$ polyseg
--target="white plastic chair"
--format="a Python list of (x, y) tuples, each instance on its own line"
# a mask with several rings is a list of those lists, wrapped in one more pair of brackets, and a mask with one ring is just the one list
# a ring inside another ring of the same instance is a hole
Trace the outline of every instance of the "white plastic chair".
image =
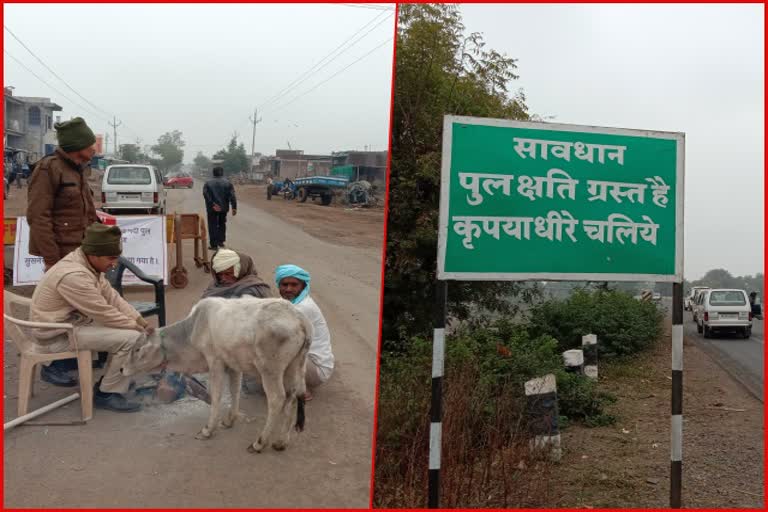
[[(64, 323), (46, 323), (29, 321), (29, 310), (31, 306), (31, 299), (14, 294), (4, 290), (4, 317), (7, 322), (5, 331), (17, 347), (20, 356), (18, 392), (18, 416), (22, 416), (28, 413), (29, 399), (34, 393), (34, 380), (37, 366), (43, 363), (51, 361), (76, 358), (78, 362), (82, 416), (83, 421), (91, 420), (93, 413), (93, 372), (92, 368), (93, 352), (89, 350), (79, 350), (77, 346), (77, 338), (72, 324)], [(36, 343), (30, 338), (29, 329), (48, 329), (65, 331), (71, 351), (53, 353), (41, 353), (36, 350)]]

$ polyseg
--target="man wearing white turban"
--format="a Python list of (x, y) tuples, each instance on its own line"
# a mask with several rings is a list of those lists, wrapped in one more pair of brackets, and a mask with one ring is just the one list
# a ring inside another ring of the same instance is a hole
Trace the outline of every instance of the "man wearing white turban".
[(214, 273), (214, 281), (204, 292), (202, 297), (238, 298), (245, 296), (253, 296), (259, 298), (273, 297), (270, 286), (259, 278), (254, 266), (252, 259), (248, 256), (229, 249), (220, 249), (212, 256), (212, 269)]

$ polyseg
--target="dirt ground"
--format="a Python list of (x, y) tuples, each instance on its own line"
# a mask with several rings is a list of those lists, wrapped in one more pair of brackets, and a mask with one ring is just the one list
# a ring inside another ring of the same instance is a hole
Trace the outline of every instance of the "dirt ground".
[[(9, 508), (32, 507), (304, 507), (367, 508), (369, 501), (374, 396), (379, 310), (383, 216), (381, 211), (353, 211), (317, 205), (259, 201), (258, 191), (241, 190), (238, 216), (229, 219), (227, 245), (251, 255), (261, 276), (270, 282), (276, 265), (291, 262), (307, 268), (312, 276), (311, 293), (323, 311), (332, 333), (336, 367), (330, 382), (316, 391), (314, 400), (308, 403), (306, 431), (293, 437), (285, 452), (246, 453), (246, 447), (257, 438), (265, 418), (266, 406), (262, 395), (246, 395), (241, 402), (244, 412), (256, 421), (218, 432), (209, 442), (193, 439), (207, 418), (208, 405), (188, 397), (169, 405), (152, 405), (133, 415), (97, 410), (86, 426), (21, 426), (4, 434), (4, 505)], [(211, 279), (192, 262), (192, 241), (184, 244), (184, 264), (191, 280), (186, 289), (167, 288), (168, 322), (183, 319)], [(16, 416), (17, 356), (9, 340), (4, 345), (4, 416), (6, 422)], [(187, 213), (203, 213), (200, 183), (192, 190), (172, 190), (168, 192), (169, 209)], [(31, 409), (74, 392), (39, 382)], [(79, 401), (43, 416), (48, 421), (79, 420)], [(5, 210), (7, 216), (23, 214), (26, 188), (21, 193), (13, 189)], [(137, 301), (149, 294), (145, 290), (130, 290), (126, 298)], [(170, 265), (175, 265), (174, 250), (169, 250)]]
[[(617, 423), (609, 427), (587, 428), (573, 426), (562, 431), (564, 457), (551, 474), (549, 507), (624, 508), (667, 508), (669, 504), (670, 404), (671, 384), (670, 369), (671, 339), (668, 334), (656, 349), (629, 364), (600, 366), (600, 385), (619, 399), (608, 411), (618, 417)], [(683, 459), (682, 499), (684, 508), (762, 508), (764, 503), (763, 432), (763, 405), (687, 338), (684, 343)]]
[(355, 247), (381, 247), (384, 212), (383, 208), (356, 208), (342, 204), (337, 200), (327, 207), (322, 206), (309, 200), (305, 203), (273, 196), (272, 200), (266, 200), (266, 187), (255, 185), (239, 185), (236, 189), (237, 199), (245, 201), (300, 228), (311, 235), (325, 240)]

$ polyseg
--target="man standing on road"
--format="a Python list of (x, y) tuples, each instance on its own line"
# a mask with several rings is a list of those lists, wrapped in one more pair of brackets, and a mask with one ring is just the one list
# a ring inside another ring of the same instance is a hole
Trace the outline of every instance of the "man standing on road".
[(237, 204), (234, 187), (229, 181), (223, 178), (224, 171), (222, 167), (214, 167), (213, 172), (214, 178), (206, 182), (203, 188), (203, 196), (205, 201), (208, 221), (209, 241), (211, 251), (223, 247), (226, 240), (226, 218), (231, 203), (232, 211), (232, 215), (236, 216)]
[[(122, 251), (122, 233), (118, 227), (95, 223), (87, 228), (81, 247), (66, 256), (48, 270), (34, 291), (30, 313), (30, 320), (36, 322), (59, 323), (74, 323), (78, 348), (109, 352), (111, 356), (104, 375), (96, 385), (94, 391), (94, 407), (121, 412), (134, 412), (141, 408), (140, 404), (128, 400), (125, 396), (129, 389), (131, 379), (122, 375), (121, 369), (134, 355), (134, 347), (144, 334), (151, 334), (154, 330), (139, 313), (115, 291), (103, 274), (115, 266)], [(59, 332), (47, 330), (33, 330), (33, 336), (41, 352), (52, 353), (75, 349), (68, 345), (67, 337)]]
[[(78, 117), (55, 125), (59, 144), (54, 153), (32, 164), (28, 190), (27, 219), (30, 229), (29, 253), (43, 258), (46, 272), (59, 261), (80, 246), (87, 228), (92, 223), (99, 222), (88, 181), (91, 171), (89, 164), (95, 153), (95, 136), (82, 118)], [(41, 370), (41, 378), (50, 384), (67, 387), (76, 385), (77, 381), (66, 373), (77, 368), (76, 359), (56, 361)]]
[(313, 327), (313, 333), (307, 360), (306, 371), (306, 382), (308, 389), (304, 399), (308, 401), (312, 399), (311, 389), (320, 386), (329, 380), (334, 368), (334, 356), (332, 352), (330, 333), (325, 319), (319, 307), (309, 295), (310, 289), (310, 275), (303, 269), (295, 265), (280, 265), (276, 270), (275, 280), (282, 298), (290, 301), (309, 319)]
[(27, 204), (27, 218), (30, 228), (29, 252), (33, 255), (43, 257), (46, 271), (65, 256), (80, 246), (87, 227), (94, 222), (99, 222), (88, 181), (91, 171), (89, 164), (95, 153), (95, 136), (82, 118), (77, 117), (69, 121), (55, 124), (59, 145), (53, 154), (45, 157), (32, 165)]

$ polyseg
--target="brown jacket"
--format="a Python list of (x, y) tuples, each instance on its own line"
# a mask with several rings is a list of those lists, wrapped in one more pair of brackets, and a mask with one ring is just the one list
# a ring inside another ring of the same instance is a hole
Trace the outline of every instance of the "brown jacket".
[[(122, 329), (131, 329), (142, 332), (147, 323), (135, 309), (114, 290), (107, 280), (104, 274), (98, 272), (91, 266), (82, 250), (78, 248), (63, 258), (46, 273), (36, 287), (33, 294), (29, 320), (36, 322), (70, 323), (79, 326), (95, 323), (101, 326)], [(62, 334), (49, 330), (35, 332), (35, 336), (42, 344)]]
[(30, 226), (30, 235), (29, 250), (30, 254), (43, 257), (47, 265), (54, 264), (81, 244), (87, 226), (98, 221), (92, 193), (87, 181), (91, 171), (89, 166), (79, 167), (61, 149), (57, 148), (54, 154), (43, 158), (35, 164), (30, 180), (28, 194), (27, 220)]

